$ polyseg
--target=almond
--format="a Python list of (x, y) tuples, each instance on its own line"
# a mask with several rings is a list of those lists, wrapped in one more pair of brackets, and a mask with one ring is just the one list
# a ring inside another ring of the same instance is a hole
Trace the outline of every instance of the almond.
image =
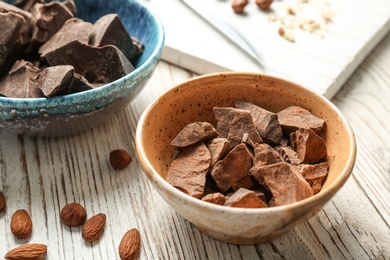
[(127, 167), (127, 165), (131, 163), (132, 159), (130, 155), (126, 150), (122, 149), (118, 149), (111, 151), (109, 155), (109, 159), (111, 166), (115, 169), (123, 169)]
[(2, 212), (6, 207), (6, 201), (3, 193), (1, 191), (0, 194), (0, 212)]
[(11, 218), (10, 225), (11, 231), (15, 237), (20, 238), (26, 238), (30, 236), (32, 232), (32, 220), (29, 214), (26, 210), (22, 209), (15, 211)]
[(8, 260), (37, 260), (42, 259), (46, 256), (47, 252), (47, 246), (43, 244), (25, 244), (20, 246), (19, 246), (9, 251), (4, 257)]
[(75, 202), (67, 204), (63, 207), (60, 213), (60, 219), (62, 223), (68, 226), (78, 226), (82, 225), (86, 221), (87, 215), (85, 208), (80, 204)]
[(119, 254), (121, 259), (124, 260), (133, 260), (138, 259), (138, 258), (140, 251), (140, 243), (141, 243), (139, 231), (135, 228), (128, 230), (124, 235), (120, 243), (119, 248)]
[(99, 213), (86, 221), (82, 229), (82, 236), (84, 240), (92, 242), (98, 240), (104, 230), (106, 219), (106, 215), (102, 213)]

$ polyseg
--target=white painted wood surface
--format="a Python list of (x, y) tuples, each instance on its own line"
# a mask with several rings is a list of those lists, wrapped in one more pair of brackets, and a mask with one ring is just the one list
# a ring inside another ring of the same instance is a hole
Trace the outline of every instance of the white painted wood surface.
[[(80, 135), (64, 138), (33, 138), (15, 135), (0, 129), (0, 189), (6, 196), (8, 207), (0, 215), (0, 258), (11, 248), (26, 243), (43, 243), (48, 245), (48, 259), (118, 259), (118, 245), (125, 231), (134, 227), (139, 229), (142, 241), (140, 259), (210, 259), (214, 260), (265, 259), (390, 259), (390, 87), (390, 34), (382, 43), (371, 53), (332, 101), (338, 106), (347, 118), (355, 131), (358, 147), (356, 166), (351, 177), (337, 195), (315, 216), (283, 236), (271, 242), (252, 246), (240, 246), (221, 243), (202, 234), (188, 222), (176, 214), (157, 194), (144, 176), (135, 157), (134, 139), (137, 120), (147, 105), (162, 91), (194, 75), (162, 61), (145, 90), (122, 112), (103, 125)], [(89, 216), (102, 212), (107, 215), (106, 231), (98, 242), (86, 243), (81, 239), (81, 228), (67, 228), (59, 222), (59, 211), (65, 204), (74, 201), (84, 204)], [(11, 233), (9, 226), (11, 215), (16, 209), (25, 209), (31, 214), (33, 221), (33, 233), (29, 239), (16, 239)], [(108, 155), (111, 149), (122, 148), (129, 150), (134, 159), (129, 167), (121, 171), (112, 170), (108, 162)]]
[[(331, 99), (367, 55), (390, 30), (390, 0), (311, 0), (306, 4), (301, 5), (303, 11), (297, 11), (293, 23), (285, 20), (285, 24), (294, 24), (295, 43), (290, 42), (279, 36), (278, 30), (282, 23), (269, 21), (268, 16), (271, 11), (282, 17), (288, 7), (298, 10), (297, 5), (303, 0), (274, 0), (270, 10), (266, 12), (260, 10), (253, 0), (246, 6), (244, 14), (238, 15), (234, 13), (231, 7), (231, 0), (187, 0), (195, 4), (203, 6), (206, 12), (221, 19), (245, 37), (263, 58), (261, 66), (246, 55), (231, 42), (191, 10), (180, 0), (142, 0), (145, 4), (157, 13), (163, 22), (166, 32), (166, 44), (162, 58), (167, 61), (200, 74), (230, 70), (263, 72), (285, 78), (302, 84)], [(309, 17), (318, 20), (320, 12), (325, 12), (327, 5), (334, 15), (331, 22), (326, 27), (321, 27), (320, 33), (309, 33), (299, 29), (295, 23)]]

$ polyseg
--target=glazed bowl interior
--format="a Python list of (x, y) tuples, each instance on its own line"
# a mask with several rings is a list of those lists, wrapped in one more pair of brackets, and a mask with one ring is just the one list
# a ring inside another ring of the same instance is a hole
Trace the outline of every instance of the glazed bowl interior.
[(16, 98), (0, 97), (0, 127), (10, 130), (17, 133), (47, 136), (60, 136), (78, 133), (104, 122), (113, 114), (123, 108), (141, 92), (152, 75), (159, 61), (164, 46), (165, 32), (161, 21), (156, 15), (136, 0), (112, 0), (108, 1), (100, 0), (74, 0), (77, 10), (76, 17), (93, 23), (105, 14), (117, 13), (130, 35), (138, 39), (145, 47), (143, 54), (139, 57), (134, 65), (135, 70), (121, 78), (98, 88), (77, 93), (49, 98)]
[[(176, 211), (195, 225), (204, 233), (214, 238), (225, 242), (241, 244), (248, 244), (264, 242), (279, 236), (298, 224), (316, 214), (334, 195), (342, 186), (350, 175), (354, 165), (356, 154), (356, 146), (353, 132), (349, 125), (339, 111), (331, 102), (307, 89), (290, 82), (270, 76), (252, 73), (227, 72), (202, 76), (189, 80), (170, 89), (157, 98), (144, 112), (137, 126), (136, 142), (138, 159), (146, 175), (159, 193)], [(262, 209), (250, 209), (230, 208), (205, 202), (191, 197), (178, 190), (169, 184), (165, 180), (174, 151), (170, 143), (183, 127), (190, 123), (198, 121), (206, 121), (216, 125), (212, 111), (213, 107), (231, 106), (238, 100), (251, 102), (274, 113), (292, 105), (297, 105), (307, 109), (317, 116), (323, 118), (326, 122), (326, 131), (325, 135), (330, 171), (321, 191), (313, 197), (288, 205)]]

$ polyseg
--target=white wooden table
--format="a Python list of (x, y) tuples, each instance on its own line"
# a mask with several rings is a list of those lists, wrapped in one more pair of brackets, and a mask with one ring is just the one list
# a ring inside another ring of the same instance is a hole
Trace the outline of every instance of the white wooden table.
[[(188, 222), (174, 212), (156, 193), (143, 174), (135, 157), (134, 137), (137, 121), (145, 107), (162, 91), (193, 76), (191, 73), (162, 61), (147, 87), (126, 109), (107, 123), (85, 133), (67, 138), (47, 139), (19, 136), (0, 129), (0, 190), (6, 195), (8, 207), (0, 215), (0, 258), (11, 248), (26, 243), (43, 243), (48, 245), (48, 259), (118, 259), (118, 245), (125, 231), (134, 227), (139, 229), (142, 240), (140, 259), (302, 259), (390, 259), (390, 73), (390, 34), (385, 39), (363, 63), (332, 101), (338, 106), (349, 121), (355, 131), (358, 147), (356, 166), (350, 179), (329, 204), (314, 217), (283, 236), (271, 242), (252, 246), (238, 246), (218, 242), (202, 234)], [(59, 210), (67, 203), (75, 201), (84, 205), (89, 217), (100, 212), (107, 214), (106, 230), (98, 242), (87, 243), (82, 240), (80, 228), (68, 228), (59, 222)], [(33, 233), (29, 239), (15, 239), (9, 228), (11, 214), (18, 209), (25, 209), (31, 214), (33, 221)], [(133, 155), (133, 162), (124, 170), (116, 171), (111, 168), (108, 161), (108, 153), (115, 148), (125, 148)]]

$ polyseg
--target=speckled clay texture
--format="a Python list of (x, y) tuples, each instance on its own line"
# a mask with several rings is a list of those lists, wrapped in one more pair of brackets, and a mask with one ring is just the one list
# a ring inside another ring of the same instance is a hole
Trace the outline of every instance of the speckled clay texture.
[[(351, 128), (339, 111), (331, 102), (307, 89), (287, 81), (261, 74), (231, 72), (207, 75), (192, 79), (172, 88), (157, 98), (144, 112), (137, 126), (136, 141), (138, 159), (147, 177), (159, 193), (173, 209), (196, 226), (204, 233), (218, 240), (230, 243), (241, 244), (251, 244), (265, 242), (275, 238), (287, 232), (295, 226), (313, 216), (328, 202), (343, 185), (351, 174), (355, 162), (356, 152), (355, 138)], [(309, 110), (326, 121), (326, 143), (328, 150), (328, 159), (330, 166), (330, 172), (321, 192), (305, 200), (288, 205), (269, 208), (253, 209), (231, 208), (213, 204), (193, 198), (178, 190), (166, 182), (165, 178), (174, 150), (170, 145), (171, 141), (184, 126), (194, 121), (207, 121), (215, 124), (212, 108), (216, 106), (233, 106), (235, 100), (249, 101), (273, 112), (277, 112), (291, 105), (298, 105)]]
[(67, 135), (82, 131), (105, 121), (110, 117), (110, 113), (115, 113), (138, 95), (152, 75), (160, 58), (164, 43), (165, 35), (162, 23), (157, 17), (136, 0), (74, 0), (77, 7), (77, 16), (87, 21), (94, 22), (103, 15), (111, 13), (117, 13), (131, 35), (139, 39), (145, 46), (145, 50), (135, 65), (136, 70), (126, 76), (99, 88), (71, 95), (49, 98), (20, 99), (0, 97), (0, 127), (19, 133), (25, 133), (33, 135), (47, 135), (52, 136)]

